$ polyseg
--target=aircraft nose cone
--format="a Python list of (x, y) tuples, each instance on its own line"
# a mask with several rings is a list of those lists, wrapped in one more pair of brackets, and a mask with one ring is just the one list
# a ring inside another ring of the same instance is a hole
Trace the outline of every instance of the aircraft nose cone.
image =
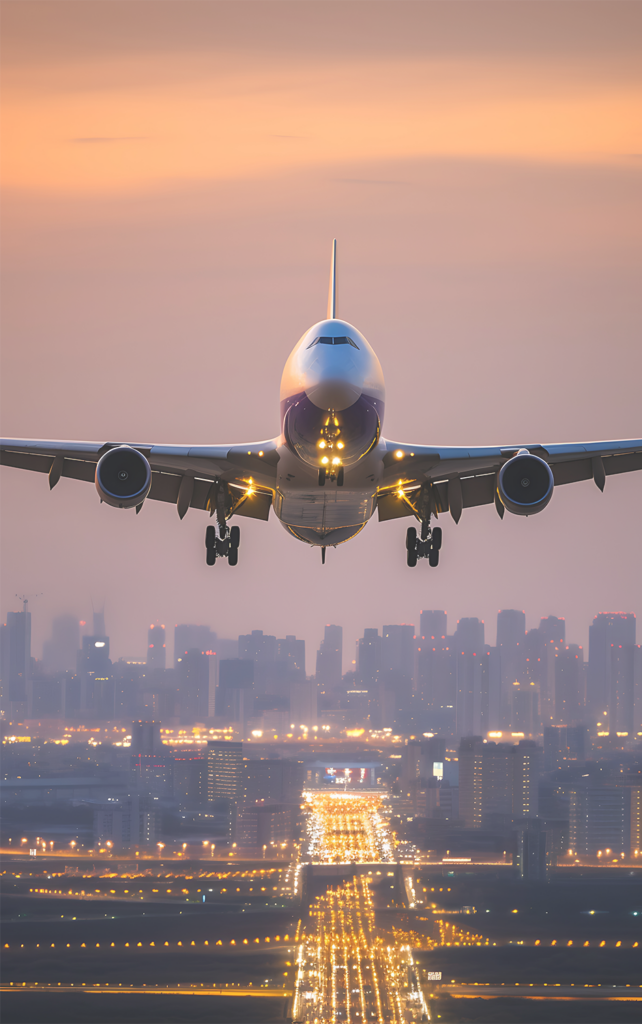
[(321, 381), (305, 389), (307, 396), (314, 405), (326, 411), (333, 410), (338, 411), (351, 407), (361, 396), (361, 388), (348, 380), (335, 378)]

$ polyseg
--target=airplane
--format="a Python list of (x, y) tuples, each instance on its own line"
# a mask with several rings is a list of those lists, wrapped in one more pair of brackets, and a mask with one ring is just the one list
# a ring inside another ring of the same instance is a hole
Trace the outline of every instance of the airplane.
[(509, 444), (497, 447), (441, 447), (386, 440), (382, 433), (385, 404), (384, 378), (379, 360), (361, 331), (337, 316), (336, 238), (332, 247), (327, 317), (306, 330), (292, 351), (283, 370), (280, 393), (281, 433), (271, 440), (233, 445), (174, 445), (122, 442), (79, 442), (10, 439), (0, 441), (1, 464), (48, 474), (51, 489), (64, 477), (94, 482), (101, 501), (116, 508), (141, 510), (146, 500), (174, 502), (181, 520), (191, 507), (216, 516), (216, 526), (208, 524), (205, 535), (206, 563), (211, 566), (220, 558), (237, 565), (240, 540), (239, 526), (227, 524), (233, 516), (267, 520), (271, 509), (290, 535), (320, 550), (323, 564), (327, 549), (356, 537), (377, 510), (379, 521), (412, 516), (418, 523), (406, 530), (406, 562), (412, 568), (423, 558), (434, 568), (439, 562), (443, 530), (432, 522), (447, 511), (457, 524), (464, 508), (494, 503), (498, 514), (533, 515), (545, 510), (556, 486), (591, 478), (602, 491), (607, 476), (642, 469), (642, 439), (563, 444)]

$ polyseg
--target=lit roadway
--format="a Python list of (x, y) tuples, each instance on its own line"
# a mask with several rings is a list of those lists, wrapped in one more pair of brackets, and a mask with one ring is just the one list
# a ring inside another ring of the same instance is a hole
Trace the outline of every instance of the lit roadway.
[[(361, 874), (319, 897), (311, 908), (312, 924), (305, 930), (298, 952), (293, 1018), (313, 1024), (334, 1024), (338, 1021), (354, 1024), (371, 1021), (377, 1024), (393, 1024), (430, 1019), (429, 1011), (418, 982), (410, 947), (406, 945), (391, 945), (377, 932), (369, 878)], [(346, 794), (309, 794), (307, 798), (308, 822), (308, 856), (313, 863), (388, 863), (393, 859), (394, 841), (380, 813), (381, 800), (378, 796)]]
[(306, 800), (305, 809), (308, 813), (308, 859), (314, 863), (364, 863), (389, 862), (394, 859), (394, 841), (386, 822), (381, 816), (380, 811), (382, 801), (379, 795), (363, 795), (341, 792), (332, 794), (308, 792), (305, 796)]

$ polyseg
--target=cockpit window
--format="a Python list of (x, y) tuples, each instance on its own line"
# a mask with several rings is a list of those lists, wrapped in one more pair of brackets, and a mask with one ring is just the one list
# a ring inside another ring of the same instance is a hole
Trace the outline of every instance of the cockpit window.
[(314, 339), (307, 347), (309, 349), (318, 344), (335, 345), (350, 345), (358, 350), (359, 346), (351, 338), (346, 336), (334, 337), (321, 336)]

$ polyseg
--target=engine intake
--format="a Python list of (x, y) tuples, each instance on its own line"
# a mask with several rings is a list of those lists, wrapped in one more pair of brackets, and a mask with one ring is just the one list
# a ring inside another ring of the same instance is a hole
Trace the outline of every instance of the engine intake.
[(500, 500), (507, 510), (516, 515), (528, 516), (542, 511), (549, 503), (553, 494), (554, 482), (552, 471), (546, 461), (525, 451), (518, 453), (504, 464), (499, 473), (497, 489)]
[(96, 488), (101, 499), (110, 506), (127, 509), (139, 505), (147, 496), (150, 490), (152, 481), (150, 464), (142, 454), (130, 446), (123, 445), (110, 450), (103, 455), (97, 464), (95, 480)]

